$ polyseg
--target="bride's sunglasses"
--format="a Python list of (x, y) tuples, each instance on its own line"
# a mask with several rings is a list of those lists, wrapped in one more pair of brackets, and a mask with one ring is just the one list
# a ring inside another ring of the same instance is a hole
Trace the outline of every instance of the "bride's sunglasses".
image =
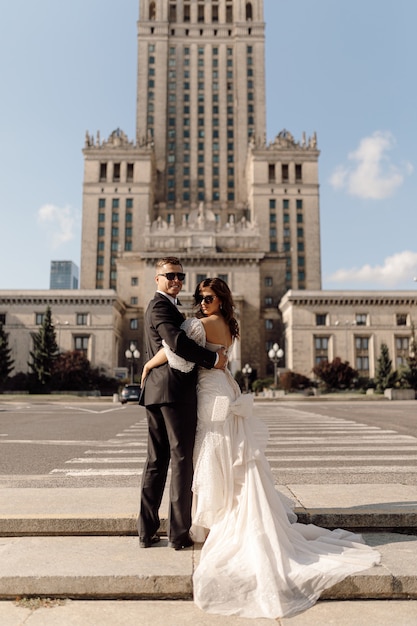
[(211, 304), (214, 300), (217, 297), (212, 295), (203, 296), (199, 295), (198, 298), (198, 302), (200, 303)]

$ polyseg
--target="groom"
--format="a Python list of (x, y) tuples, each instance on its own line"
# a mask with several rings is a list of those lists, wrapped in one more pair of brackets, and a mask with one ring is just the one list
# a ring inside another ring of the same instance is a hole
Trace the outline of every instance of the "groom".
[[(159, 541), (157, 534), (160, 522), (158, 513), (164, 491), (169, 463), (171, 460), (171, 476), (168, 538), (169, 546), (177, 550), (190, 547), (193, 543), (189, 535), (191, 516), (193, 461), (193, 451), (197, 418), (197, 398), (196, 394), (197, 366), (189, 374), (173, 369), (166, 363), (151, 370), (145, 381), (140, 403), (146, 407), (148, 423), (148, 451), (142, 478), (141, 499), (138, 527), (140, 547), (147, 548)], [(227, 359), (222, 351), (215, 353), (197, 345), (193, 340), (189, 339), (180, 327), (184, 319), (177, 307), (177, 295), (181, 291), (185, 277), (180, 259), (174, 257), (166, 257), (156, 261), (156, 278), (157, 290), (145, 313), (145, 346), (147, 359), (152, 358), (162, 346), (162, 339), (176, 353), (187, 360), (209, 369), (213, 367), (224, 369)]]

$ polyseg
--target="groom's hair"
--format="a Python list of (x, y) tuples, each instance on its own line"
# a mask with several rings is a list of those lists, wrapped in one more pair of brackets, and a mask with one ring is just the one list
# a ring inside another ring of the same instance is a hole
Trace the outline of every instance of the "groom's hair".
[(157, 261), (155, 266), (157, 269), (162, 267), (167, 264), (176, 265), (178, 265), (182, 267), (182, 263), (178, 258), (173, 256), (168, 256), (170, 257), (165, 257), (161, 258)]

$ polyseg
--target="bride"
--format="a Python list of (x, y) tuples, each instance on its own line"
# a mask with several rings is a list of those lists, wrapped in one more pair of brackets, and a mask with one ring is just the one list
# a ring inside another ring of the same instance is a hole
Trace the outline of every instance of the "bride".
[[(243, 395), (229, 370), (199, 368), (197, 389), (198, 419), (194, 458), (193, 503), (193, 522), (190, 534), (195, 542), (204, 542), (199, 563), (193, 575), (194, 602), (208, 613), (270, 618), (289, 617), (312, 606), (323, 591), (348, 576), (377, 564), (380, 559), (379, 553), (364, 544), (361, 536), (339, 529), (332, 531), (310, 524), (306, 525), (298, 523), (287, 499), (275, 489), (273, 476), (264, 452), (268, 436), (266, 426), (252, 414), (251, 395)], [(216, 351), (223, 346), (229, 354), (234, 341), (239, 339), (239, 327), (234, 315), (233, 297), (227, 284), (219, 278), (206, 278), (196, 287), (194, 298), (204, 317), (186, 319), (182, 325), (188, 336), (207, 348)], [(143, 367), (142, 380), (146, 378), (150, 370), (168, 361), (171, 367), (188, 372), (194, 367), (165, 346)]]

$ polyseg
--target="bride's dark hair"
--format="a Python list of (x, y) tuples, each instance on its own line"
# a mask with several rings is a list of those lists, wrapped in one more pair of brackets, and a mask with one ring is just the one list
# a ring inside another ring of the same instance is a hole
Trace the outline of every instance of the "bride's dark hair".
[(226, 282), (216, 276), (215, 278), (207, 278), (201, 281), (197, 286), (194, 293), (194, 302), (196, 306), (199, 306), (201, 302), (201, 296), (200, 291), (204, 288), (210, 288), (221, 301), (220, 311), (229, 327), (232, 337), (237, 339), (239, 336), (239, 326), (234, 314), (234, 305), (232, 293)]

